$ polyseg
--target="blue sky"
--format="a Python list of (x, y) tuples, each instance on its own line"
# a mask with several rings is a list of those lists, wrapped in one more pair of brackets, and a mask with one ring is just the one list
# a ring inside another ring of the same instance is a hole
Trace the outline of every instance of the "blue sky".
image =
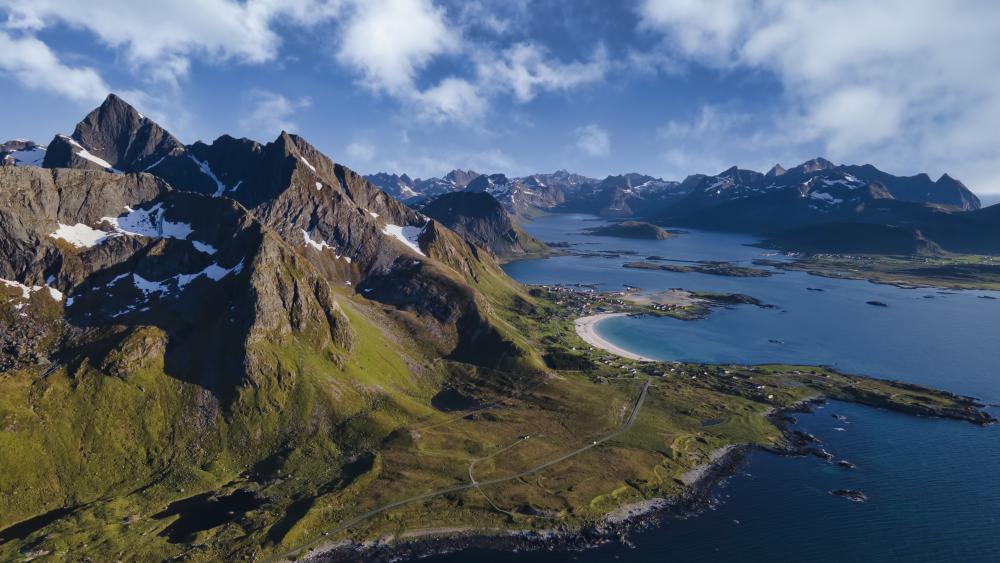
[(224, 133), (271, 141), (282, 128), (299, 133), (332, 157), (362, 172), (391, 171), (425, 177), (459, 167), (517, 175), (566, 168), (593, 176), (638, 171), (676, 180), (696, 172), (715, 173), (732, 165), (763, 170), (778, 162), (790, 166), (820, 154), (838, 162), (874, 164), (895, 174), (951, 173), (979, 193), (1000, 193), (1000, 3), (991, 1), (731, 0), (538, 1), (360, 0), (182, 0), (152, 3), (124, 0), (64, 0), (0, 0), (0, 82), (6, 103), (0, 138), (29, 138), (45, 143), (57, 132), (66, 132), (110, 90), (118, 93), (187, 142), (212, 139)]

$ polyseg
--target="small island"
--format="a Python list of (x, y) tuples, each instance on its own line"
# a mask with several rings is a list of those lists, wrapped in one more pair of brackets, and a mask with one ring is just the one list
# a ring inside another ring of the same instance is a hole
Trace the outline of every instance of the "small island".
[(767, 277), (773, 275), (773, 272), (764, 269), (740, 266), (728, 262), (714, 261), (700, 261), (687, 264), (659, 264), (646, 261), (624, 263), (623, 268), (671, 271), (678, 273), (697, 273), (735, 277)]
[(654, 240), (663, 240), (675, 236), (663, 228), (650, 223), (639, 221), (624, 221), (591, 228), (585, 229), (583, 234), (599, 236), (607, 236), (624, 238)]

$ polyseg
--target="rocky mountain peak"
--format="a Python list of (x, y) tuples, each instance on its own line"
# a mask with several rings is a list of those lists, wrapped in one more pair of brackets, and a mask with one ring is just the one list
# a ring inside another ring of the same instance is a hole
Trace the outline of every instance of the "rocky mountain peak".
[(114, 94), (110, 94), (103, 103), (78, 123), (71, 137), (93, 154), (108, 162), (114, 168), (125, 171), (139, 171), (169, 153), (183, 153), (185, 149), (181, 142), (153, 121), (145, 117), (132, 106)]
[(472, 181), (480, 175), (480, 174), (470, 169), (470, 170), (455, 169), (445, 175), (444, 179), (453, 182), (458, 188), (465, 188)]
[(836, 165), (822, 157), (817, 157), (801, 164), (794, 169), (795, 170), (801, 173), (809, 173), (836, 168)]
[(771, 178), (780, 176), (785, 174), (786, 170), (779, 164), (781, 163), (776, 163), (764, 176)]

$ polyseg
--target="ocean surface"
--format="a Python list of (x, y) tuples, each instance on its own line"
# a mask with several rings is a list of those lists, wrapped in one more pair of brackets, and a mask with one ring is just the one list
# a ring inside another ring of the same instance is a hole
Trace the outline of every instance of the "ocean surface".
[[(785, 458), (753, 451), (741, 471), (717, 490), (719, 504), (708, 512), (633, 535), (634, 549), (616, 544), (585, 552), (508, 553), (476, 550), (429, 558), (433, 562), (680, 561), (1000, 561), (1000, 426), (980, 427), (968, 423), (918, 418), (852, 404), (832, 402), (811, 414), (799, 415), (798, 428), (814, 433), (838, 459), (847, 459), (858, 466), (852, 471), (811, 458)], [(791, 362), (834, 366), (843, 371), (914, 382), (978, 397), (989, 403), (1000, 403), (1000, 292), (903, 289), (861, 281), (829, 279), (786, 271), (767, 278), (741, 278), (621, 268), (623, 263), (655, 255), (674, 260), (724, 260), (745, 265), (769, 252), (748, 245), (756, 241), (747, 236), (690, 230), (666, 241), (650, 241), (581, 235), (580, 230), (604, 222), (594, 216), (548, 215), (526, 225), (528, 232), (546, 242), (570, 242), (575, 249), (629, 252), (619, 257), (568, 256), (511, 263), (504, 269), (522, 283), (596, 284), (600, 290), (617, 290), (628, 284), (650, 292), (673, 288), (744, 293), (776, 307), (767, 309), (746, 305), (717, 310), (702, 321), (681, 321), (670, 318), (612, 318), (597, 325), (602, 336), (628, 350), (654, 358), (727, 363)], [(870, 499), (862, 505), (828, 494), (834, 488), (860, 488)], [(874, 307), (865, 301), (883, 301), (888, 307)], [(847, 423), (832, 417), (832, 413), (847, 415)]]

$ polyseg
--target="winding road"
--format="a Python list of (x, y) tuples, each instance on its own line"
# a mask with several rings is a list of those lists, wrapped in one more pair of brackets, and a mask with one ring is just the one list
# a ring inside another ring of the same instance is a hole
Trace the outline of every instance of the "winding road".
[[(477, 482), (472, 475), (472, 467), (478, 460), (474, 460), (469, 467), (470, 482), (464, 484), (412, 496), (383, 505), (358, 515), (324, 532), (321, 537), (286, 552), (270, 556), (264, 561), (282, 561), (320, 544), (330, 536), (348, 529), (359, 523), (384, 512), (410, 503), (460, 491), (512, 481), (537, 472), (587, 451), (627, 431), (634, 424), (651, 384), (651, 379), (647, 378), (634, 404), (631, 414), (622, 426), (584, 446), (516, 474)], [(495, 455), (511, 448), (527, 439), (522, 437), (516, 442), (493, 454)]]

